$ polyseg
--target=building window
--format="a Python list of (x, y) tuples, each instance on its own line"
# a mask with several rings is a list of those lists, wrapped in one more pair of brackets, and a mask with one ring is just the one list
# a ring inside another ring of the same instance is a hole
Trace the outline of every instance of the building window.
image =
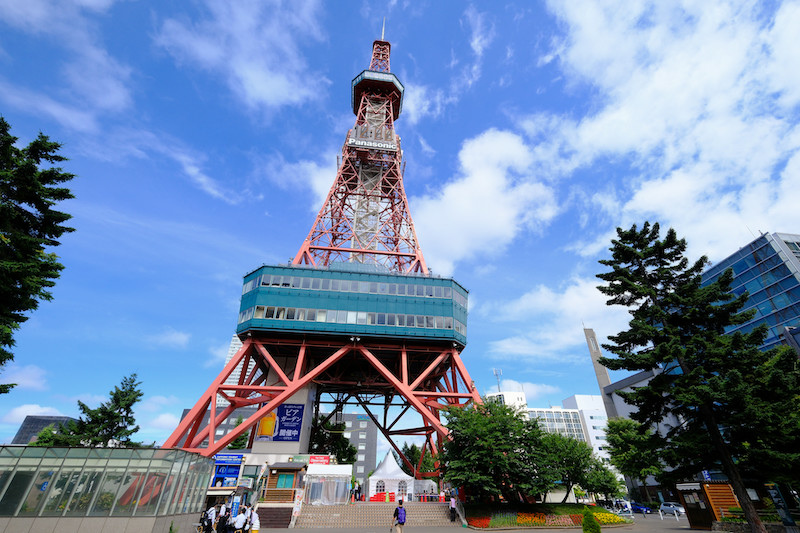
[(359, 443), (358, 446), (358, 451), (365, 451), (366, 445), (365, 443)]
[(366, 439), (366, 432), (359, 432), (359, 439)]
[(365, 461), (365, 454), (358, 454), (357, 459), (357, 461), (362, 462), (360, 461)]
[(351, 432), (347, 431), (343, 433), (343, 434), (345, 438), (350, 439), (351, 437)]
[(351, 428), (352, 426), (352, 421), (345, 421), (345, 427), (347, 428)]
[(368, 423), (366, 421), (362, 421), (359, 423), (359, 427), (362, 428), (366, 428)]
[(376, 491), (379, 492), (385, 492), (385, 483), (383, 480), (379, 480), (376, 484)]

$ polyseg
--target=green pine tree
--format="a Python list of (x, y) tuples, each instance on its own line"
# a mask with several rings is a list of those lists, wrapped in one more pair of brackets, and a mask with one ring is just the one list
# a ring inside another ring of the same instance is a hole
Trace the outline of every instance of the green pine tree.
[(79, 400), (78, 405), (81, 415), (77, 421), (70, 421), (65, 425), (60, 423), (57, 427), (49, 426), (40, 432), (34, 445), (39, 446), (125, 447), (140, 447), (142, 443), (131, 440), (131, 436), (141, 429), (135, 423), (133, 407), (143, 395), (139, 388), (141, 383), (136, 380), (137, 376), (135, 373), (125, 378), (109, 394), (109, 399), (93, 410)]
[[(709, 261), (703, 257), (691, 264), (685, 256), (686, 244), (671, 228), (662, 239), (659, 225), (646, 223), (640, 229), (635, 225), (628, 230), (619, 229), (611, 247), (612, 258), (600, 262), (611, 269), (597, 276), (607, 283), (598, 289), (609, 297), (608, 304), (628, 307), (631, 318), (628, 329), (608, 338), (611, 342), (603, 346), (615, 356), (600, 361), (610, 369), (636, 371), (660, 369), (647, 385), (620, 395), (637, 409), (631, 417), (646, 426), (656, 428), (653, 441), (662, 461), (672, 468), (669, 476), (688, 478), (718, 463), (730, 481), (753, 532), (761, 533), (765, 530), (745, 489), (741, 470), (756, 471), (758, 457), (771, 456), (771, 449), (777, 445), (783, 460), (790, 460), (800, 447), (798, 416), (800, 401), (797, 391), (800, 384), (795, 356), (789, 356), (786, 348), (762, 352), (758, 349), (765, 336), (765, 327), (758, 327), (747, 333), (724, 334), (726, 327), (748, 321), (753, 313), (741, 313), (748, 295), (731, 295), (732, 271), (725, 272), (713, 283), (701, 288), (701, 273)], [(780, 464), (788, 469), (797, 468), (796, 462)], [(677, 421), (666, 427), (667, 420)]]
[(350, 464), (354, 463), (357, 456), (357, 450), (344, 435), (345, 427), (345, 423), (332, 423), (330, 420), (324, 421), (318, 418), (313, 421), (312, 426), (309, 450), (313, 453), (322, 453), (335, 456), (338, 464)]
[[(228, 445), (227, 449), (243, 449), (247, 448), (249, 442), (249, 438), (250, 432), (246, 431), (237, 437)], [(242, 424), (243, 420), (243, 416), (237, 416), (236, 423), (237, 427)]]
[[(41, 134), (24, 148), (14, 146), (18, 139), (10, 134), (10, 125), (0, 116), (0, 367), (14, 358), (10, 350), (15, 344), (13, 334), (28, 318), (27, 313), (37, 309), (40, 301), (53, 299), (50, 291), (63, 268), (55, 254), (46, 252), (46, 248), (57, 246), (62, 235), (75, 229), (63, 225), (72, 216), (54, 209), (56, 203), (73, 197), (69, 190), (61, 185), (75, 177), (52, 165), (65, 161), (64, 157), (58, 154), (61, 145)], [(15, 384), (1, 384), (0, 394), (8, 392)]]

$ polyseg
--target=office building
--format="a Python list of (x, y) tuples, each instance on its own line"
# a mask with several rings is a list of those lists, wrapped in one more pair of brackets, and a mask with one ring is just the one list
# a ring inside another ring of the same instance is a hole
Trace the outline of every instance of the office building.
[(527, 409), (527, 400), (524, 392), (506, 391), (495, 393), (490, 393), (486, 395), (487, 401), (491, 401), (498, 402), (504, 405), (519, 409)]
[(734, 277), (731, 292), (737, 296), (747, 292), (748, 299), (743, 310), (754, 310), (755, 314), (750, 321), (728, 328), (727, 333), (737, 332), (748, 333), (760, 324), (768, 325), (767, 336), (761, 347), (764, 351), (782, 344), (782, 334), (785, 327), (800, 327), (800, 235), (780, 233), (765, 233), (729, 256), (716, 263), (703, 273), (703, 285), (711, 284), (729, 267), (733, 270)]
[(15, 445), (25, 445), (30, 443), (46, 427), (53, 425), (57, 428), (60, 424), (65, 425), (70, 421), (77, 421), (74, 418), (66, 416), (51, 416), (27, 415), (21, 425), (11, 443)]
[(363, 414), (344, 413), (340, 415), (340, 419), (345, 423), (345, 431), (344, 436), (349, 439), (351, 443), (357, 450), (356, 460), (353, 466), (353, 474), (357, 482), (363, 486), (367, 480), (367, 475), (375, 469), (377, 456), (377, 427), (367, 415)]

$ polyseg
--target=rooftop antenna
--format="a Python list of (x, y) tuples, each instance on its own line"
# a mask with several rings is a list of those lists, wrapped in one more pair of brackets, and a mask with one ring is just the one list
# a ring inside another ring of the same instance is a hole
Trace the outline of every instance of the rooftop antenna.
[(497, 368), (493, 368), (493, 373), (495, 376), (497, 380), (498, 393), (502, 392), (501, 391), (500, 384), (500, 377), (502, 374), (502, 369)]
[(385, 40), (384, 39), (385, 27), (385, 16), (383, 19), (383, 23), (381, 37), (381, 41)]

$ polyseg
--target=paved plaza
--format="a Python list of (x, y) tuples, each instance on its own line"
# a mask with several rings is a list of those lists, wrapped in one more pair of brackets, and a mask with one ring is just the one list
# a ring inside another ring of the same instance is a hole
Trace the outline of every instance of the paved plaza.
[[(663, 521), (657, 513), (644, 516), (637, 514), (634, 519), (634, 523), (630, 525), (614, 526), (603, 526), (603, 531), (619, 533), (678, 533), (690, 530), (688, 521), (684, 516), (677, 520), (673, 517), (664, 516)], [(413, 527), (413, 518), (411, 516), (412, 524), (404, 526), (404, 532), (453, 533), (460, 530), (471, 531), (496, 531), (519, 532), (552, 533), (579, 533), (582, 528), (530, 528), (490, 529), (482, 530), (465, 528), (445, 527)], [(337, 533), (348, 532), (371, 533), (388, 533), (390, 519), (387, 515), (386, 527), (354, 528), (329, 528), (307, 529), (294, 529), (301, 533)], [(260, 533), (286, 532), (286, 529), (272, 528), (261, 528)]]

